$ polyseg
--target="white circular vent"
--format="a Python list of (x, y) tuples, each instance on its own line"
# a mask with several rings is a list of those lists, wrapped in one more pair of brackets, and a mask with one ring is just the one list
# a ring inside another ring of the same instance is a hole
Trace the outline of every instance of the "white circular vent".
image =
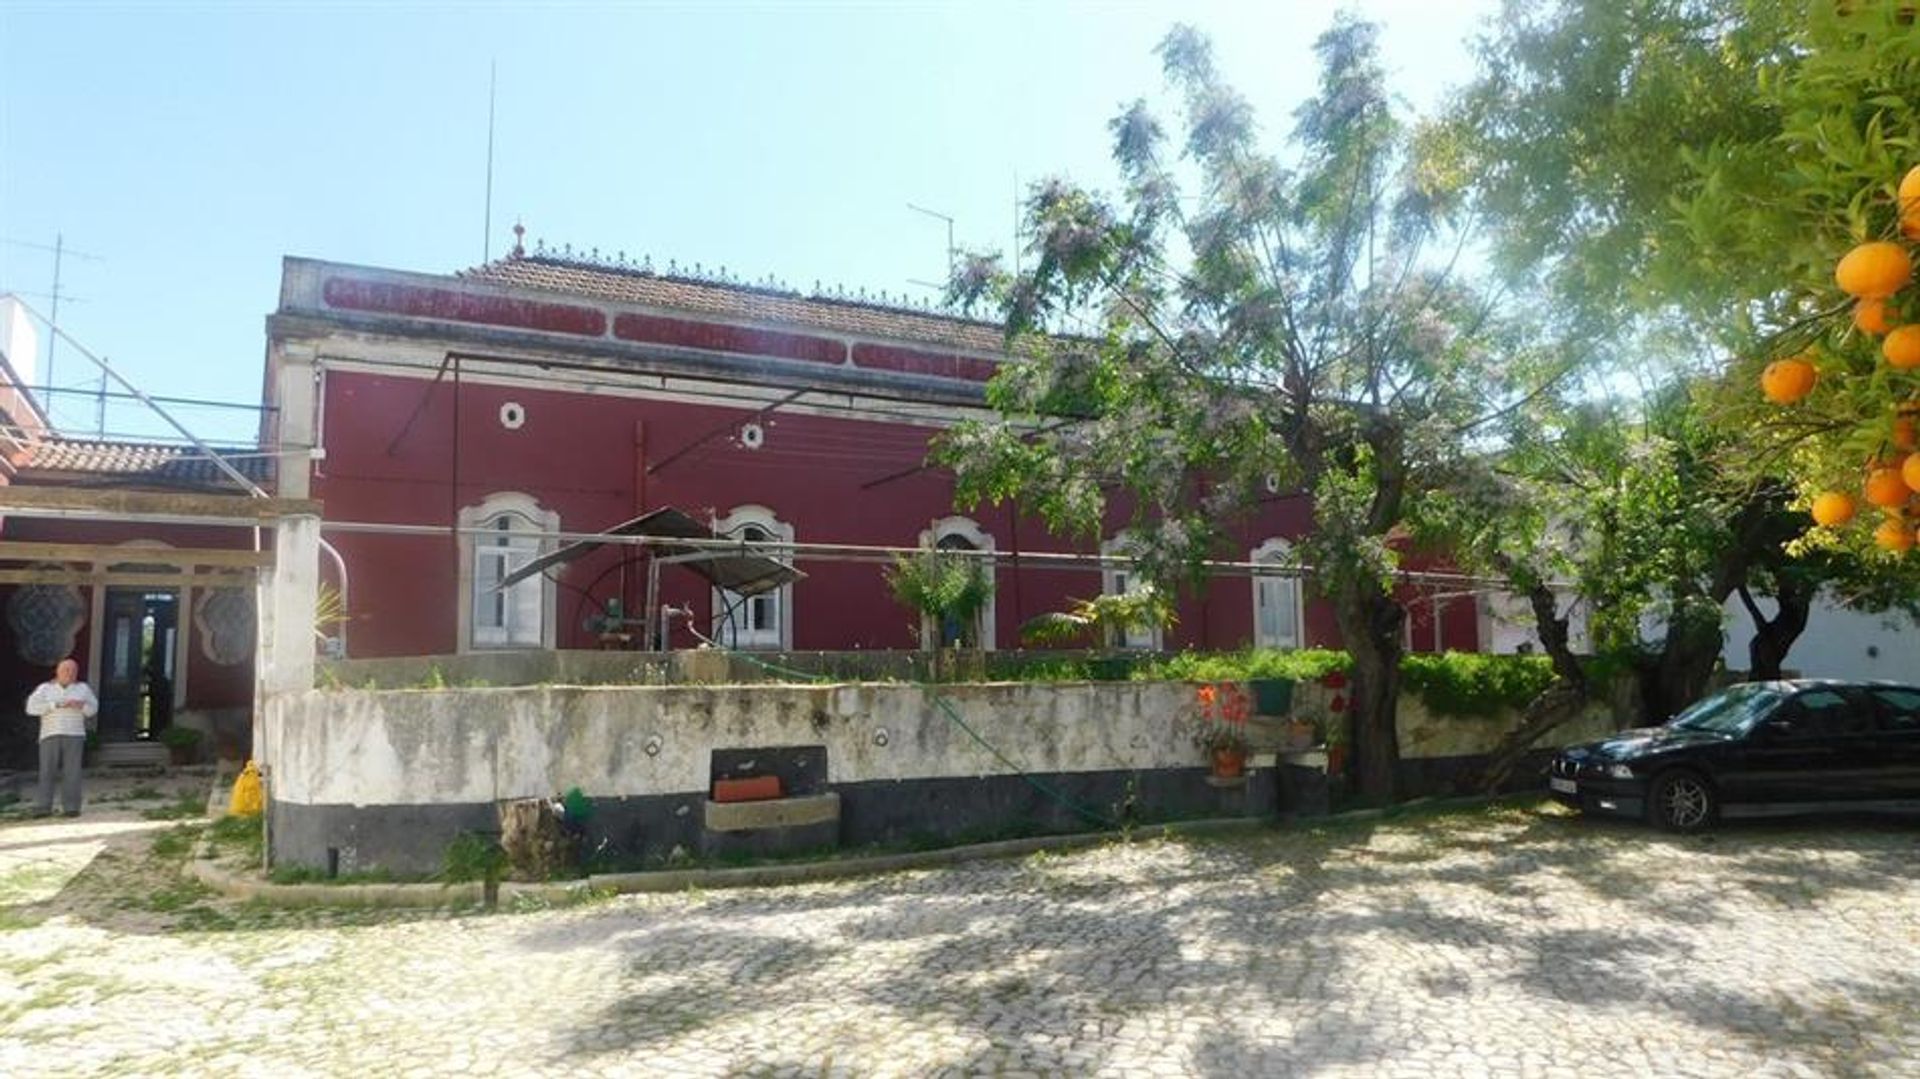
[(1281, 483), (1279, 475), (1274, 473), (1270, 473), (1265, 476), (1264, 485), (1267, 492), (1271, 494), (1278, 494), (1281, 489)]
[(499, 419), (502, 426), (509, 430), (517, 430), (524, 425), (526, 418), (526, 410), (520, 403), (508, 401), (500, 406)]
[(747, 423), (740, 428), (738, 438), (740, 445), (749, 450), (756, 450), (762, 447), (765, 441), (765, 431), (760, 423)]

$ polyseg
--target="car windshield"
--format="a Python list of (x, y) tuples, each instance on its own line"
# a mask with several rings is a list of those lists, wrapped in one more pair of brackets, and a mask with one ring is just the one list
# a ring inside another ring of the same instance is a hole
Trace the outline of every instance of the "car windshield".
[(1666, 726), (1675, 729), (1703, 731), (1732, 735), (1744, 733), (1761, 717), (1770, 711), (1782, 698), (1782, 693), (1768, 686), (1758, 683), (1737, 686), (1701, 700), (1672, 719)]

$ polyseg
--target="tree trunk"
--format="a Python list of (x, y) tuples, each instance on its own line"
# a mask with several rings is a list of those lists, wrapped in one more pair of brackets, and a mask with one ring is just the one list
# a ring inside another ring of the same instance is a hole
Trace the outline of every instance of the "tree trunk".
[(1542, 643), (1557, 675), (1556, 679), (1524, 709), (1520, 724), (1506, 736), (1493, 752), (1479, 784), (1484, 793), (1497, 791), (1539, 738), (1581, 713), (1592, 698), (1593, 688), (1569, 644), (1568, 621), (1558, 610), (1557, 598), (1545, 584), (1534, 584), (1527, 593)]
[(1725, 595), (1731, 594), (1731, 587), (1717, 599), (1694, 588), (1675, 587), (1677, 599), (1669, 619), (1663, 646), (1659, 652), (1635, 663), (1641, 691), (1642, 722), (1649, 726), (1663, 723), (1703, 695), (1725, 643), (1721, 621)]
[(1773, 619), (1765, 619), (1747, 588), (1739, 588), (1739, 596), (1754, 620), (1755, 632), (1749, 643), (1749, 676), (1755, 680), (1777, 680), (1783, 676), (1783, 666), (1790, 649), (1807, 627), (1813, 595), (1812, 590), (1803, 588), (1782, 574), (1776, 585), (1779, 608)]
[(1392, 597), (1363, 581), (1339, 589), (1334, 606), (1343, 637), (1353, 661), (1349, 705), (1354, 756), (1361, 799), (1371, 804), (1389, 804), (1395, 799), (1398, 756), (1396, 723), (1405, 612)]

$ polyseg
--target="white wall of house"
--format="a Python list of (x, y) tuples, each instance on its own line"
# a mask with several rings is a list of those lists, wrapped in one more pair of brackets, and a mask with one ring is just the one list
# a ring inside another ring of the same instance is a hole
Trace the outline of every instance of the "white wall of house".
[[(1920, 681), (1920, 628), (1903, 614), (1869, 613), (1846, 609), (1824, 596), (1813, 606), (1806, 631), (1795, 641), (1784, 666), (1804, 677)], [(1729, 670), (1745, 670), (1749, 665), (1748, 648), (1753, 632), (1753, 620), (1737, 597), (1729, 601), (1724, 658)], [(1758, 598), (1760, 609), (1770, 618), (1778, 607), (1770, 598)]]
[[(1904, 615), (1863, 612), (1846, 608), (1824, 595), (1813, 607), (1808, 626), (1789, 652), (1785, 666), (1802, 677), (1920, 681), (1920, 628)], [(1481, 598), (1483, 638), (1490, 653), (1541, 652), (1530, 608), (1521, 597), (1495, 594)], [(1749, 647), (1755, 623), (1737, 596), (1728, 601), (1724, 621), (1723, 661), (1729, 670), (1744, 671), (1749, 667)], [(1585, 611), (1576, 605), (1570, 620), (1570, 635), (1576, 653), (1590, 650)], [(1656, 641), (1663, 630), (1659, 619), (1649, 619), (1643, 626), (1643, 637)], [(1763, 613), (1772, 617), (1778, 605), (1768, 597), (1757, 599)]]

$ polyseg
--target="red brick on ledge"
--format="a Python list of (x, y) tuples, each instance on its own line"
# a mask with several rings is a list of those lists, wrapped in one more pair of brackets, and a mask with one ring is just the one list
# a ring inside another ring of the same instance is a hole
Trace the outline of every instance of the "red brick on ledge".
[(614, 336), (623, 340), (661, 344), (733, 353), (769, 356), (840, 365), (846, 361), (846, 345), (839, 340), (800, 334), (786, 333), (730, 324), (635, 314), (618, 314), (614, 320)]
[(782, 797), (782, 787), (778, 776), (768, 775), (748, 778), (715, 780), (713, 786), (712, 801), (719, 803), (745, 802), (778, 799)]
[(373, 281), (338, 276), (326, 278), (322, 294), (329, 307), (501, 326), (592, 337), (605, 336), (608, 317), (599, 309), (582, 305), (544, 302), (400, 283)]
[(853, 360), (857, 367), (872, 370), (888, 370), (921, 375), (982, 382), (990, 380), (998, 369), (998, 365), (984, 359), (883, 345), (861, 343), (853, 346)]

